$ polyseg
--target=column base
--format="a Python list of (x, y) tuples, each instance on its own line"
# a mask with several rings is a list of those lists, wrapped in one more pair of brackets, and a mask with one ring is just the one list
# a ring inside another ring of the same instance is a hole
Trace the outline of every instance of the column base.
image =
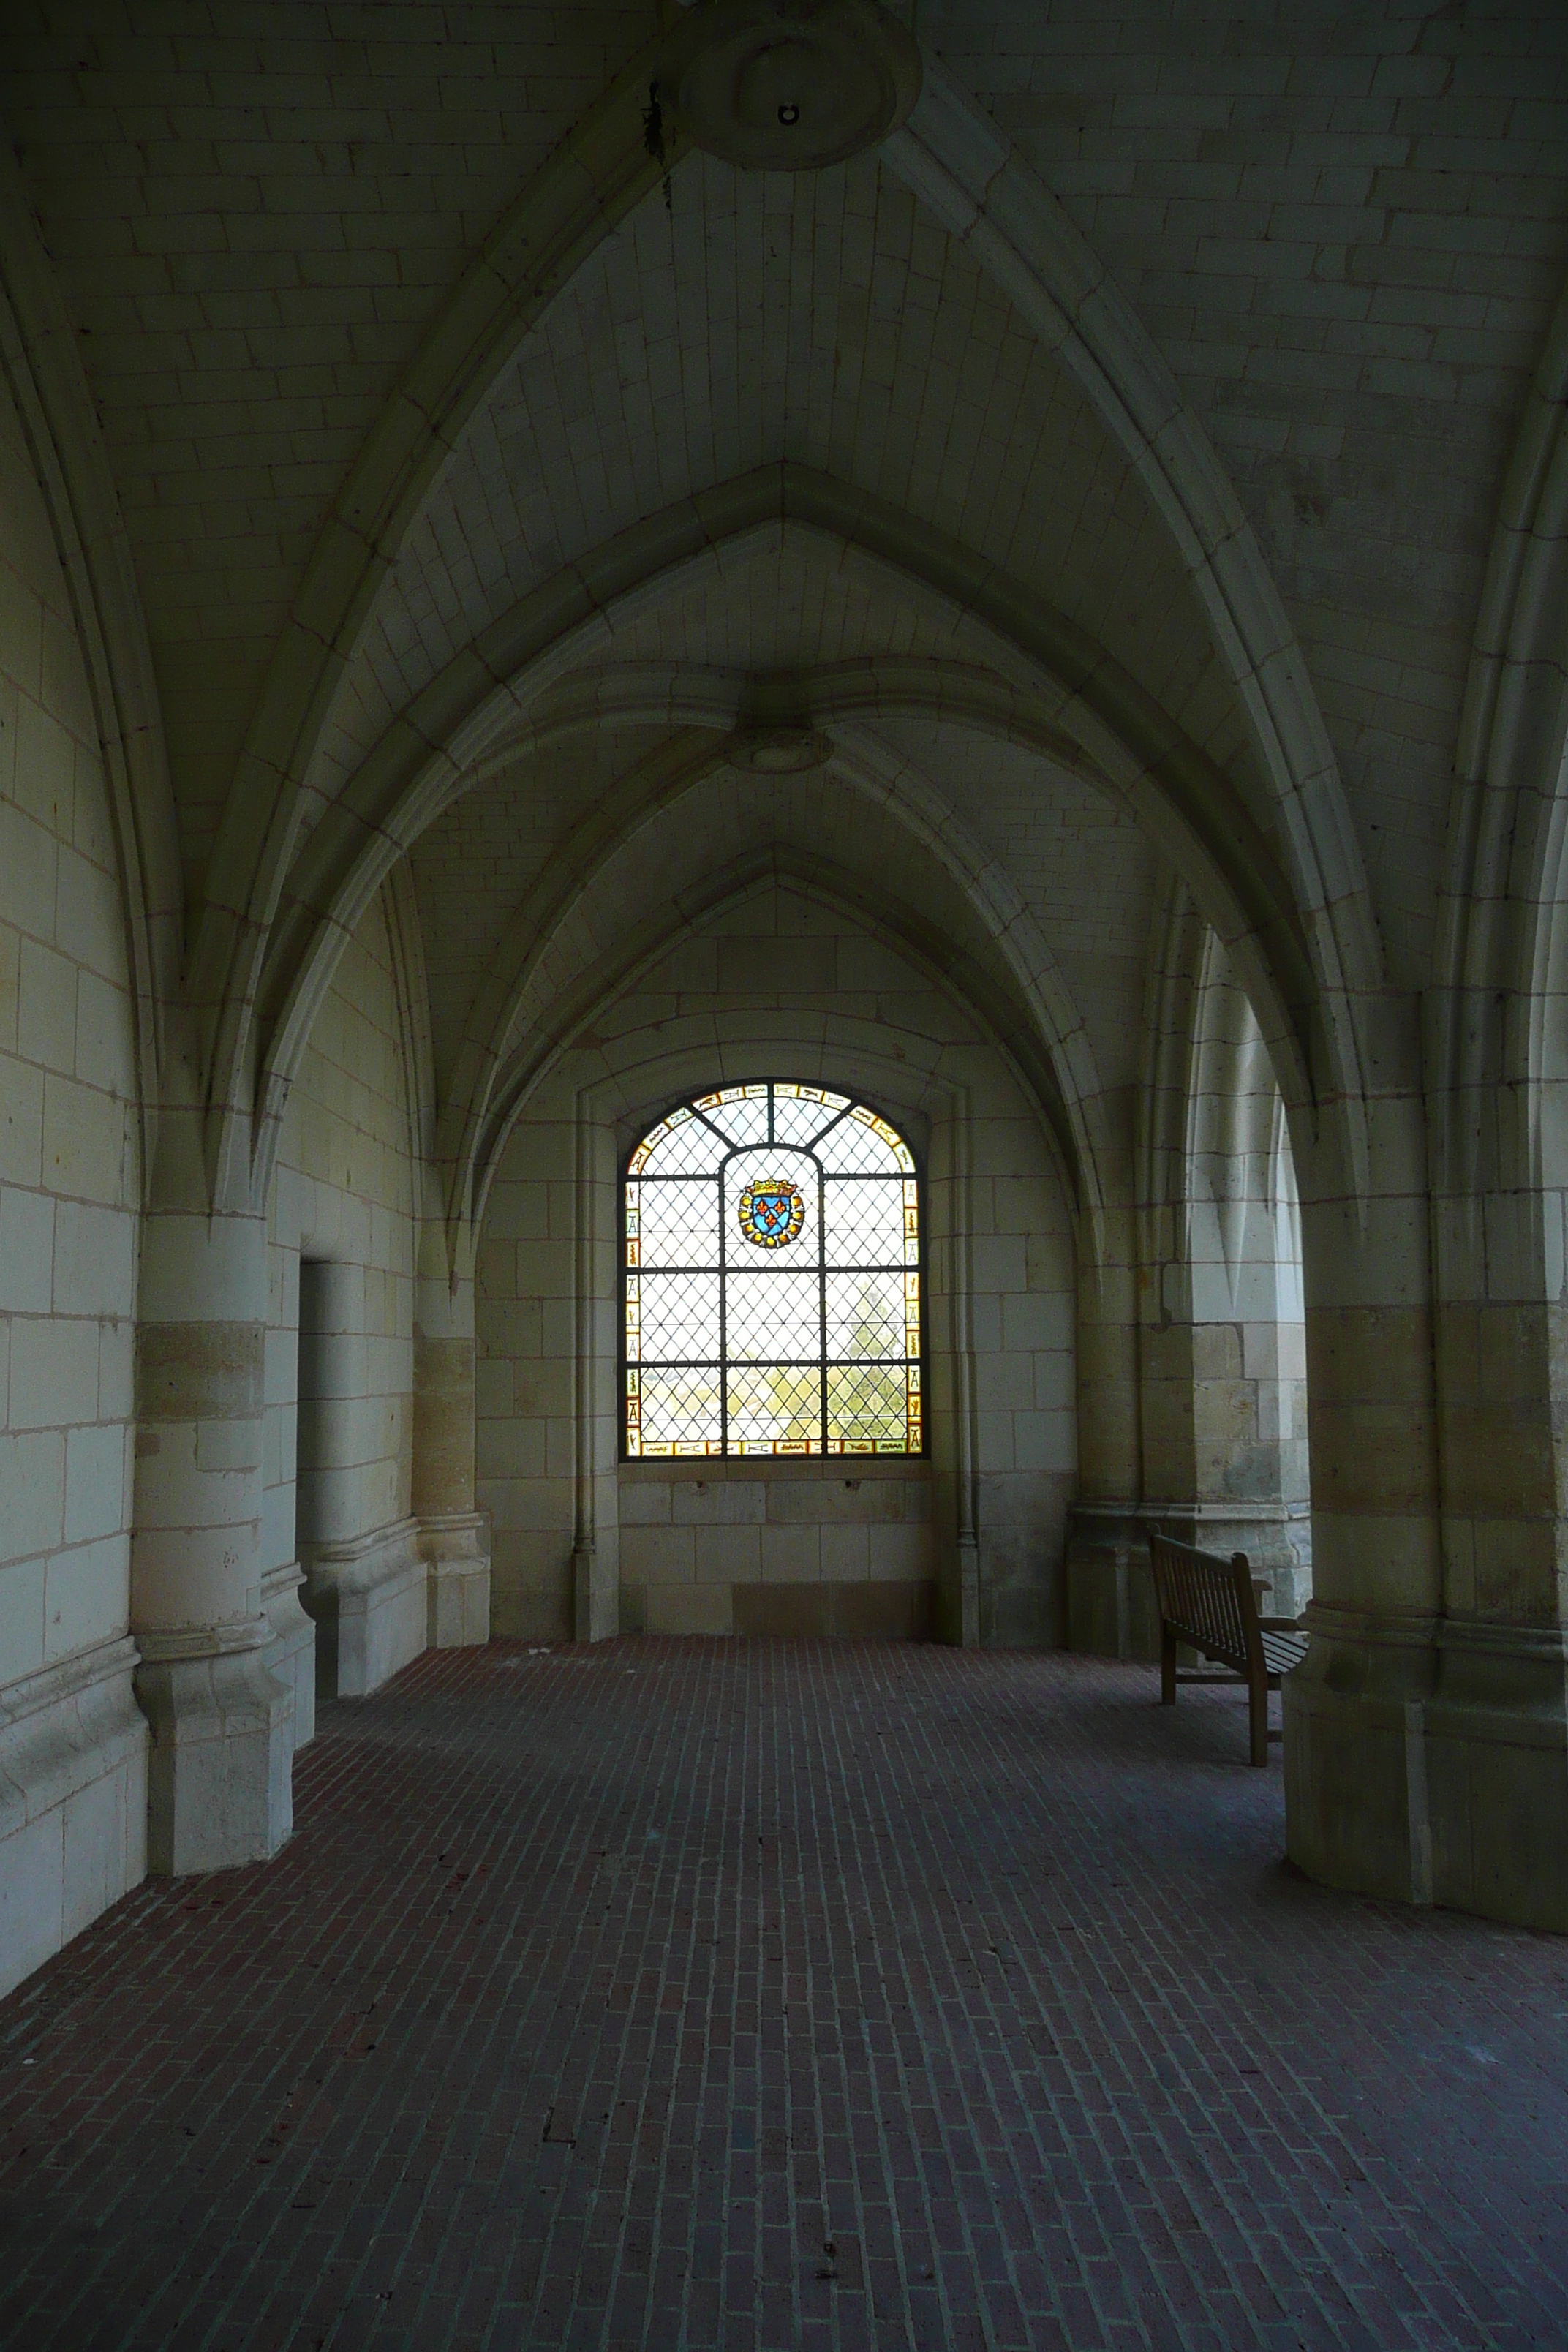
[(1288, 1853), (1303, 1872), (1326, 1885), (1388, 1899), (1452, 1907), (1521, 1926), (1568, 1932), (1568, 1665), (1562, 1634), (1447, 1622), (1389, 1625), (1314, 1607), (1310, 1656), (1283, 1684)]
[(610, 1565), (600, 1547), (591, 1544), (575, 1546), (572, 1557), (574, 1640), (595, 1642), (618, 1635), (620, 1607), (618, 1567)]
[(291, 1690), (267, 1669), (264, 1653), (271, 1630), (265, 1617), (231, 1628), (205, 1628), (188, 1637), (140, 1633), (142, 1656), (135, 1690), (153, 1733), (148, 1762), (148, 1868), (154, 1874), (180, 1874), (226, 1868), (272, 1857), (289, 1837), (292, 1824), (293, 1705)]
[(9, 1991), (145, 1875), (147, 1726), (134, 1701), (132, 1678), (137, 1652), (126, 1637), (42, 1669), (0, 1691), (0, 1995)]
[(411, 1517), (344, 1542), (312, 1546), (305, 1561), (305, 1604), (316, 1626), (317, 1697), (363, 1697), (372, 1693), (422, 1653), (426, 1644), (426, 1567), (418, 1547), (419, 1523)]
[(1135, 1505), (1076, 1505), (1069, 1514), (1066, 1561), (1068, 1648), (1076, 1653), (1147, 1663), (1159, 1661), (1159, 1628), (1142, 1516)]
[(420, 1522), (419, 1549), (426, 1564), (426, 1646), (437, 1649), (481, 1645), (489, 1641), (490, 1618), (490, 1565), (488, 1514), (474, 1512), (424, 1517)]
[(316, 1687), (316, 1628), (301, 1603), (300, 1593), (306, 1579), (298, 1562), (291, 1561), (262, 1577), (262, 1607), (272, 1633), (262, 1653), (268, 1670), (292, 1691), (294, 1699), (293, 1742), (296, 1751), (310, 1742), (315, 1733)]

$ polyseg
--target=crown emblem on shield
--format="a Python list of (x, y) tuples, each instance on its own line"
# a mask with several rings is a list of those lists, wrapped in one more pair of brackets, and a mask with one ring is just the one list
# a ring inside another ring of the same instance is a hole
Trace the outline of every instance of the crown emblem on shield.
[(742, 1192), (739, 1205), (739, 1224), (743, 1237), (755, 1246), (775, 1249), (795, 1240), (805, 1223), (805, 1203), (799, 1186), (786, 1180), (775, 1179), (753, 1183)]

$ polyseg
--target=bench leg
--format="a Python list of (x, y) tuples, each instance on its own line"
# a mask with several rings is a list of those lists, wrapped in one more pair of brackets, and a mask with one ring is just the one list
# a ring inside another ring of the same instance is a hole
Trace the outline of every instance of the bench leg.
[(1177, 1645), (1175, 1636), (1163, 1626), (1162, 1634), (1161, 1674), (1162, 1677), (1161, 1704), (1167, 1706), (1174, 1706), (1176, 1691), (1176, 1656)]
[(1267, 1766), (1268, 1728), (1268, 1687), (1267, 1675), (1260, 1675), (1249, 1680), (1250, 1763), (1255, 1767)]

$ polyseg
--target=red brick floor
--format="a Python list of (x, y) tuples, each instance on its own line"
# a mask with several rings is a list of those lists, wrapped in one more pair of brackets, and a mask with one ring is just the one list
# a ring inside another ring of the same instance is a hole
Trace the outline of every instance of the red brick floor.
[(1506, 2347), (1568, 2346), (1568, 1942), (1328, 1895), (1282, 1867), (1280, 1769), (1248, 1770), (1241, 1695), (1203, 1689), (1160, 1711), (1152, 1672), (1075, 1658), (857, 1643), (646, 1641), (540, 1654), (515, 1645), (424, 1658), (376, 1699), (332, 1707), (299, 1770), (299, 1834), (272, 1866), (143, 1887), (0, 2007), (0, 2343), (35, 2352), (571, 2347)]

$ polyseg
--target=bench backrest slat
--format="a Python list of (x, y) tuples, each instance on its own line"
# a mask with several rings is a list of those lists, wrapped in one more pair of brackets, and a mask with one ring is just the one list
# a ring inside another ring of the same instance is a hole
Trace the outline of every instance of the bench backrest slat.
[(1262, 1654), (1256, 1603), (1246, 1554), (1237, 1552), (1227, 1559), (1185, 1544), (1152, 1528), (1147, 1530), (1160, 1618), (1178, 1637), (1244, 1675), (1261, 1663)]

